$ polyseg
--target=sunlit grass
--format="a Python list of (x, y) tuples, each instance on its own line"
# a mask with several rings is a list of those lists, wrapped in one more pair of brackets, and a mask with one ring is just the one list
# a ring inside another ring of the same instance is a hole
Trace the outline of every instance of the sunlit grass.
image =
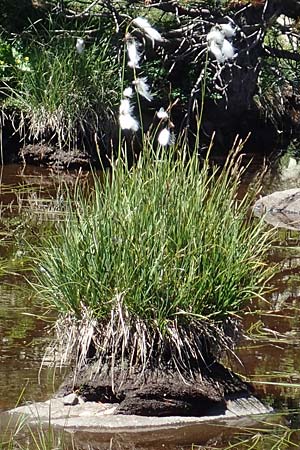
[(144, 365), (158, 358), (170, 358), (177, 367), (186, 368), (202, 363), (202, 358), (212, 353), (218, 354), (232, 342), (227, 319), (231, 318), (231, 331), (235, 323), (235, 316), (252, 298), (264, 295), (271, 272), (265, 261), (271, 242), (262, 220), (254, 220), (248, 215), (253, 195), (248, 193), (241, 201), (237, 197), (241, 175), (240, 162), (233, 153), (222, 171), (209, 165), (208, 159), (201, 162), (196, 152), (188, 159), (184, 149), (173, 148), (155, 154), (149, 141), (136, 165), (130, 169), (122, 159), (113, 162), (111, 171), (106, 172), (102, 181), (95, 177), (93, 191), (88, 197), (79, 184), (74, 196), (70, 195), (66, 219), (57, 230), (57, 235), (42, 240), (36, 259), (37, 289), (50, 306), (59, 312), (69, 330), (66, 337), (66, 328), (62, 333), (69, 341), (69, 351), (79, 346), (80, 335), (85, 337), (81, 355), (85, 355), (91, 343), (96, 347), (100, 357), (127, 360), (131, 364)]
[(3, 107), (9, 115), (11, 110), (20, 122), (19, 131), (31, 138), (39, 141), (46, 139), (64, 148), (74, 149), (78, 144), (82, 144), (85, 138), (91, 138), (96, 132), (101, 136), (110, 132), (114, 124), (114, 111), (118, 102), (119, 88), (117, 58), (112, 50), (109, 35), (105, 31), (100, 40), (91, 44), (87, 43), (85, 51), (81, 54), (77, 53), (75, 48), (76, 40), (68, 35), (57, 37), (49, 31), (47, 42), (41, 43), (36, 42), (26, 49), (29, 59), (28, 66), (25, 70), (16, 69), (12, 78), (1, 91), (6, 98)]
[[(200, 450), (204, 449), (211, 450), (229, 450), (233, 449), (242, 450), (289, 450), (299, 448), (300, 430), (291, 426), (288, 421), (289, 417), (284, 414), (280, 415), (274, 414), (265, 419), (258, 417), (248, 421), (248, 425), (238, 422), (223, 424), (208, 425), (212, 427), (215, 432), (216, 439), (211, 439), (204, 445), (192, 445), (190, 450)], [(292, 413), (299, 414), (299, 410)]]
[(239, 450), (285, 450), (294, 448), (298, 448), (299, 440), (299, 430), (294, 430), (285, 425), (276, 424), (272, 426), (268, 424), (265, 424), (265, 428), (257, 429), (240, 430), (240, 437), (236, 436), (232, 443), (224, 447), (224, 450), (238, 449)]
[(22, 416), (18, 419), (16, 424), (9, 424), (6, 429), (1, 431), (0, 442), (0, 450), (54, 450), (52, 449), (63, 450), (75, 448), (62, 430), (55, 429), (50, 423), (47, 425), (42, 425), (42, 423), (35, 425), (28, 424), (26, 418)]
[[(6, 420), (2, 416), (0, 424), (0, 450), (51, 450), (55, 449), (60, 450), (71, 448), (67, 440), (63, 430), (55, 430), (51, 423), (43, 424), (41, 420), (34, 424), (29, 423), (27, 415), (20, 414), (22, 415), (11, 414), (12, 415), (7, 415)], [(16, 404), (18, 407), (24, 397), (25, 387), (21, 392)]]

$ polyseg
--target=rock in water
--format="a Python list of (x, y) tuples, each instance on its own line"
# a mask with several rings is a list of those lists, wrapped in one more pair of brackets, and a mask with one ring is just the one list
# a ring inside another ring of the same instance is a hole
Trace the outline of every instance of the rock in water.
[(291, 189), (282, 191), (278, 191), (259, 199), (254, 206), (254, 214), (262, 218), (263, 215), (265, 221), (271, 225), (292, 230), (300, 230), (300, 189), (298, 188)]
[(72, 393), (64, 397), (63, 398), (63, 404), (67, 406), (67, 405), (72, 406), (77, 405), (79, 403), (79, 399), (77, 395), (74, 393)]

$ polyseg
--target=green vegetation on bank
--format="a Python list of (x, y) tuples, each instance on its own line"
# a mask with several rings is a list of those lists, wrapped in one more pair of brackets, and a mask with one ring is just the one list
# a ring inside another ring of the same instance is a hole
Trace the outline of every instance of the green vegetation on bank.
[[(3, 13), (0, 19), (0, 109), (19, 131), (20, 142), (32, 144), (42, 141), (48, 145), (66, 150), (76, 147), (91, 155), (98, 143), (102, 156), (112, 152), (111, 144), (117, 132), (116, 119), (121, 88), (122, 68), (121, 55), (124, 47), (126, 28), (138, 16), (149, 21), (161, 34), (162, 39), (154, 43), (144, 30), (133, 27), (130, 39), (138, 45), (136, 49), (142, 63), (136, 67), (139, 76), (147, 78), (152, 91), (157, 93), (156, 100), (164, 107), (176, 100), (177, 127), (194, 126), (194, 113), (203, 100), (202, 81), (206, 78), (206, 107), (204, 111), (206, 144), (214, 130), (232, 125), (231, 115), (245, 115), (247, 121), (249, 110), (259, 117), (258, 109), (263, 112), (266, 120), (285, 127), (285, 119), (296, 122), (298, 106), (295, 115), (289, 104), (298, 90), (298, 21), (292, 5), (296, 0), (284, 2), (273, 10), (271, 5), (264, 12), (264, 2), (206, 1), (195, 2), (181, 1), (176, 6), (173, 1), (159, 2), (103, 2), (89, 0), (81, 2), (65, 0), (60, 1), (0, 0), (0, 6)], [(149, 103), (143, 114), (148, 120), (158, 105)], [(77, 38), (83, 41), (84, 50), (76, 50)], [(244, 96), (237, 95), (242, 89)], [(214, 117), (219, 117), (216, 125)]]
[(58, 227), (56, 235), (43, 239), (36, 260), (37, 288), (42, 298), (61, 315), (63, 335), (67, 339), (70, 334), (63, 326), (74, 326), (70, 351), (81, 345), (82, 328), (92, 326), (91, 342), (96, 346), (100, 358), (109, 358), (114, 354), (116, 358), (124, 358), (137, 364), (146, 363), (165, 354), (166, 349), (173, 348), (172, 356), (185, 368), (201, 359), (201, 346), (207, 344), (211, 351), (217, 353), (232, 341), (224, 328), (226, 320), (234, 317), (252, 298), (263, 295), (271, 272), (265, 263), (270, 244), (270, 234), (266, 232), (262, 221), (255, 221), (248, 215), (253, 196), (247, 193), (241, 202), (237, 197), (241, 175), (240, 160), (233, 153), (222, 171), (210, 166), (207, 160), (201, 162), (196, 152), (190, 159), (185, 148), (172, 147), (168, 150), (154, 151), (149, 141), (135, 167), (129, 169), (122, 159), (113, 161), (111, 171), (105, 172), (103, 180), (95, 176), (93, 191), (89, 196), (79, 184), (74, 195), (69, 195), (65, 220)]
[[(57, 37), (49, 32), (48, 40), (39, 43), (35, 42), (25, 49), (19, 49), (13, 68), (10, 72), (11, 77), (6, 77), (2, 90), (4, 111), (8, 114), (13, 111), (18, 118), (16, 122), (21, 134), (40, 143), (44, 139), (65, 148), (73, 149), (82, 144), (85, 138), (87, 142), (95, 133), (111, 135), (111, 129), (115, 127), (114, 110), (118, 101), (119, 91), (118, 71), (116, 55), (112, 51), (109, 36), (104, 36), (96, 42), (89, 44), (83, 54), (76, 53), (74, 37), (62, 36)], [(12, 48), (16, 54), (16, 47)]]

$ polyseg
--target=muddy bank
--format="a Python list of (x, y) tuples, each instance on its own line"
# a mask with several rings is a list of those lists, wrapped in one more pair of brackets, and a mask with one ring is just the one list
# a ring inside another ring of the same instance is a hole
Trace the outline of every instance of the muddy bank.
[(66, 151), (57, 147), (40, 144), (31, 144), (25, 146), (18, 151), (18, 158), (25, 163), (28, 163), (34, 165), (40, 165), (54, 168), (55, 169), (59, 169), (70, 170), (80, 168), (87, 170), (96, 165), (96, 160), (92, 156), (85, 152), (77, 149)]
[[(299, 118), (300, 104), (294, 104), (296, 96), (288, 93), (285, 97), (285, 106), (280, 121), (281, 125), (280, 130), (274, 122), (264, 120), (261, 113), (256, 106), (238, 115), (232, 112), (207, 104), (201, 128), (200, 145), (199, 151), (204, 155), (210, 145), (214, 135), (212, 152), (218, 155), (225, 155), (232, 146), (237, 135), (245, 142), (243, 151), (265, 155), (288, 146), (291, 140), (300, 136)], [(69, 170), (81, 168), (88, 169), (92, 167), (109, 166), (112, 155), (118, 148), (118, 130), (114, 129), (112, 135), (107, 138), (105, 143), (101, 142), (100, 137), (95, 144), (96, 136), (84, 135), (84, 141), (78, 144), (76, 148), (60, 147), (55, 142), (44, 139), (39, 142), (25, 139), (15, 131), (15, 127), (7, 119), (3, 125), (2, 136), (2, 151), (1, 158), (4, 163), (17, 163), (48, 167), (56, 169)], [(141, 150), (141, 137), (126, 133), (122, 136), (126, 142), (129, 162), (134, 161), (135, 157)], [(185, 115), (185, 110), (175, 108), (173, 120), (177, 136), (180, 133)], [(193, 150), (195, 143), (194, 135), (197, 128), (197, 122), (189, 124), (187, 131), (188, 146)], [(153, 120), (153, 113), (145, 112), (145, 122), (149, 127)]]
[[(117, 367), (112, 371), (105, 367), (99, 372), (99, 364), (96, 360), (82, 369), (80, 373), (70, 373), (53, 398), (44, 402), (30, 403), (7, 412), (16, 419), (22, 415), (30, 425), (41, 425), (50, 423), (54, 427), (61, 427), (72, 433), (88, 433), (89, 437), (93, 435), (101, 435), (104, 443), (110, 433), (132, 433), (136, 436), (144, 433), (162, 430), (180, 430), (181, 427), (196, 426), (206, 422), (222, 421), (230, 426), (237, 426), (247, 419), (250, 426), (251, 416), (270, 414), (273, 408), (266, 406), (252, 394), (252, 386), (242, 380), (232, 372), (216, 362), (183, 379), (179, 372), (165, 368), (145, 369), (142, 375), (138, 372), (129, 374)], [(129, 440), (135, 441), (136, 437)]]

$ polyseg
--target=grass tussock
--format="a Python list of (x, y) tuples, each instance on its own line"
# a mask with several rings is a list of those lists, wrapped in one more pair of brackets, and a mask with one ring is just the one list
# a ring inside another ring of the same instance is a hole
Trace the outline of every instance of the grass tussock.
[(85, 51), (81, 54), (77, 53), (75, 47), (76, 39), (68, 36), (49, 37), (49, 42), (39, 44), (36, 42), (27, 49), (27, 61), (15, 68), (13, 76), (0, 91), (4, 96), (3, 111), (12, 111), (18, 125), (21, 135), (35, 141), (40, 141), (44, 139), (57, 145), (61, 148), (73, 148), (83, 143), (86, 135), (91, 139), (96, 133), (101, 141), (105, 135), (111, 136), (111, 131), (114, 126), (114, 111), (118, 102), (119, 85), (117, 59), (111, 50), (110, 37), (105, 35), (100, 40), (91, 44), (87, 43)]
[(238, 156), (239, 148), (230, 156), (223, 170), (210, 166), (208, 159), (201, 161), (196, 153), (187, 158), (185, 151), (175, 147), (155, 153), (148, 142), (136, 165), (130, 169), (120, 158), (112, 162), (112, 169), (104, 174), (102, 179), (95, 176), (93, 192), (88, 196), (80, 184), (69, 196), (65, 221), (59, 227), (56, 235), (45, 239), (37, 256), (37, 288), (41, 295), (61, 317), (55, 322), (65, 362), (77, 350), (78, 364), (82, 363), (92, 347), (101, 363), (121, 360), (130, 366), (167, 363), (173, 364), (182, 372), (201, 365), (213, 355), (218, 356), (223, 349), (232, 347), (236, 315), (252, 298), (263, 296), (271, 273), (265, 262), (270, 245), (270, 234), (266, 231), (262, 220), (254, 220), (248, 213), (254, 197), (248, 192), (241, 201), (237, 198), (242, 171), (241, 160)]

